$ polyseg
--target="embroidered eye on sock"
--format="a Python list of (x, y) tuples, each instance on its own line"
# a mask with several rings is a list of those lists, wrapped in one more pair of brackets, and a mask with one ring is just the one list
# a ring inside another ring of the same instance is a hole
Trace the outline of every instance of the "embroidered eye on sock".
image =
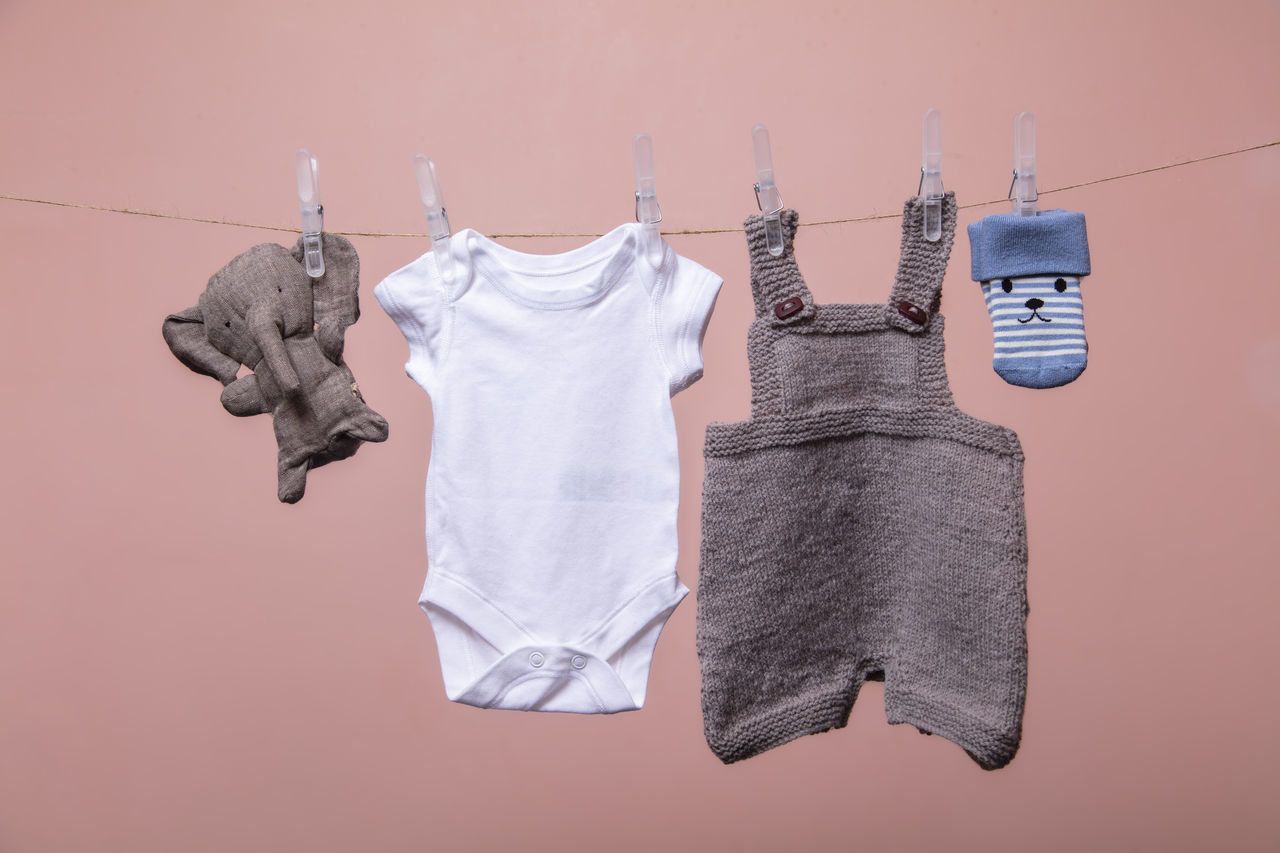
[(1015, 213), (992, 215), (967, 226), (972, 250), (972, 279), (981, 283), (994, 334), (993, 368), (1007, 383), (1028, 388), (1050, 388), (1070, 383), (1082, 373), (1088, 363), (1080, 282), (1091, 270), (1084, 214), (1055, 209), (1027, 217)]

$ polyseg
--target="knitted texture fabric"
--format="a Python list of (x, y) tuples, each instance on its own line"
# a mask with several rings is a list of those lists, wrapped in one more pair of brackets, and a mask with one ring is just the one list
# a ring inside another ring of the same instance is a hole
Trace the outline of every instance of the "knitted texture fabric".
[(905, 204), (900, 267), (887, 304), (817, 306), (796, 265), (792, 243), (798, 219), (793, 210), (783, 213), (785, 248), (781, 257), (769, 255), (760, 216), (746, 220), (756, 314), (747, 339), (752, 381), (752, 417), (745, 422), (709, 425), (706, 438), (697, 637), (706, 739), (713, 752), (726, 763), (745, 759), (800, 737), (844, 726), (863, 682), (883, 679), (887, 719), (949, 738), (989, 770), (1009, 763), (1019, 745), (1026, 684), (1026, 545), (1020, 444), (1012, 430), (969, 417), (954, 405), (945, 373), (940, 289), (954, 235), (957, 205), (950, 192), (944, 200), (942, 240), (928, 243), (921, 235), (923, 204), (915, 197)]
[(967, 227), (971, 249), (971, 279), (979, 281), (1053, 273), (1071, 276), (1087, 276), (1092, 272), (1084, 213), (1055, 209), (1028, 216), (1012, 213), (989, 215)]
[[(248, 249), (212, 276), (195, 306), (166, 317), (161, 331), (175, 356), (193, 371), (214, 377), (225, 386), (220, 399), (226, 411), (239, 417), (271, 412), (278, 446), (278, 499), (291, 504), (303, 498), (308, 470), (353, 455), (364, 441), (382, 442), (388, 435), (387, 421), (365, 404), (352, 373), (343, 360), (345, 330), (358, 320), (358, 257), (352, 244), (340, 235), (323, 235), (326, 272), (313, 281), (304, 270), (301, 238), (292, 250), (276, 244), (264, 244)], [(241, 365), (253, 371), (237, 379)]]

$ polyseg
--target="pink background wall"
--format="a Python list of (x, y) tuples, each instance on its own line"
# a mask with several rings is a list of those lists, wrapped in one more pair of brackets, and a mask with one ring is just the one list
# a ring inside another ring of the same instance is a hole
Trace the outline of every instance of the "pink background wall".
[[(1016, 428), (1024, 444), (1030, 549), (1030, 683), (1022, 751), (1006, 770), (984, 774), (955, 745), (884, 723), (881, 685), (865, 687), (848, 726), (724, 768), (702, 740), (692, 598), (677, 611), (659, 645), (646, 709), (605, 719), (482, 711), (446, 702), (429, 625), (415, 605), (425, 569), (421, 527), (430, 402), (404, 374), (405, 344), (371, 295), (378, 280), (426, 249), (426, 239), (360, 237), (364, 318), (348, 335), (347, 354), (369, 403), (391, 421), (391, 440), (313, 474), (301, 505), (277, 504), (269, 419), (236, 420), (219, 408), (217, 383), (183, 369), (160, 340), (160, 319), (194, 302), (208, 275), (247, 246), (288, 234), (0, 201), (4, 254), (4, 482), (0, 505), (0, 851), (701, 850), (890, 850), (1273, 849), (1277, 847), (1277, 430), (1280, 425), (1280, 287), (1275, 286), (1280, 147), (1045, 197), (1088, 214), (1095, 274), (1085, 282), (1091, 367), (1074, 385), (1045, 393), (1008, 387), (990, 370), (991, 330), (959, 239), (944, 290), (949, 370), (958, 403), (972, 414)], [(733, 227), (754, 210), (749, 127), (770, 126), (781, 190), (805, 221), (893, 212), (916, 190), (921, 113), (937, 105), (944, 114), (944, 180), (964, 204), (1004, 197), (1014, 113), (1038, 112), (1042, 189), (1280, 139), (1277, 3), (454, 3), (98, 3), (10, 2), (0, 5), (0, 193), (296, 226), (291, 152), (304, 145), (318, 155), (330, 229), (423, 232), (409, 161), (420, 150), (438, 160), (454, 224), (488, 232), (603, 231), (632, 217), (631, 134), (653, 133), (665, 228)], [(680, 575), (696, 583), (702, 428), (748, 412), (745, 334), (751, 311), (742, 235), (673, 236), (674, 247), (727, 279), (707, 340), (707, 378), (675, 400), (683, 464)], [(798, 254), (820, 302), (882, 300), (892, 279), (899, 224), (893, 220), (802, 229)], [(582, 239), (508, 240), (525, 251), (560, 251)], [(960, 225), (1004, 208), (963, 210)]]

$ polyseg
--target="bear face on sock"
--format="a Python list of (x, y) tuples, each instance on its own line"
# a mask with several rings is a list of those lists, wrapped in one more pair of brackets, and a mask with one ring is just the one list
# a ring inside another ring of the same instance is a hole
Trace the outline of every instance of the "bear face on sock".
[(1083, 307), (1079, 277), (1066, 275), (1009, 277), (983, 282), (983, 294), (992, 322), (994, 334), (994, 368), (1007, 382), (1026, 387), (1052, 387), (1069, 382), (1083, 372), (1087, 362), (1087, 348), (1083, 320)]

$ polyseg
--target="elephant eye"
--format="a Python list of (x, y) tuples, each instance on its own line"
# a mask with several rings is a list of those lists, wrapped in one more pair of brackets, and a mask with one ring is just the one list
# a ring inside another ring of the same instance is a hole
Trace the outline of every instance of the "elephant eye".
[(232, 325), (230, 321), (228, 321), (230, 320), (226, 321), (224, 325), (228, 328), (231, 328)]
[(1057, 292), (1062, 293), (1066, 291), (1067, 287), (1066, 281), (1062, 278), (1058, 278), (1055, 282), (1055, 288)]
[(1013, 284), (1011, 279), (1005, 278), (1002, 282), (1002, 289), (1007, 293), (1011, 293), (1013, 290)]

